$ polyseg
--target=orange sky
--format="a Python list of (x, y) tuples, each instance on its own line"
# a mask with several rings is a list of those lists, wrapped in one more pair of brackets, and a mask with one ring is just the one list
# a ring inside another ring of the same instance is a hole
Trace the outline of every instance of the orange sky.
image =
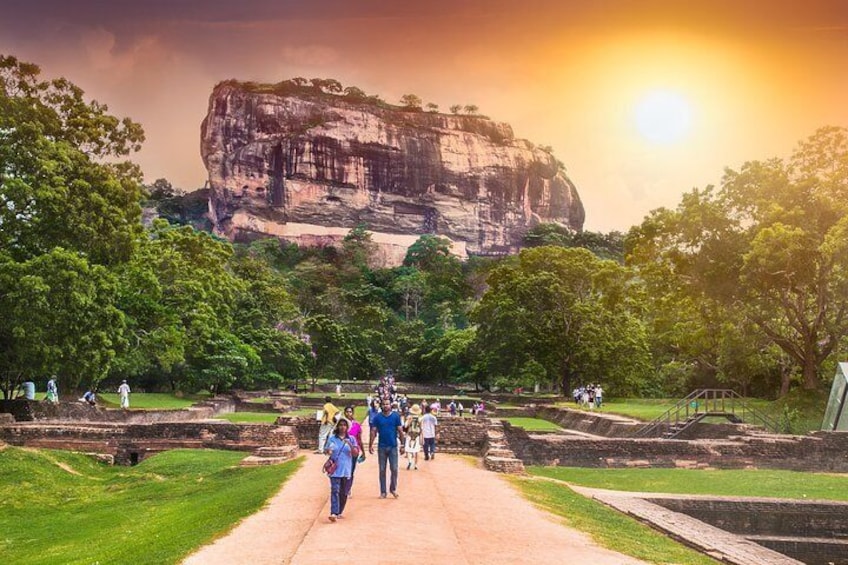
[[(446, 110), (451, 104), (476, 104), (482, 113), (511, 124), (518, 136), (552, 147), (577, 185), (587, 211), (587, 230), (626, 230), (656, 206), (676, 206), (682, 191), (719, 182), (724, 166), (736, 167), (747, 160), (789, 155), (798, 141), (823, 125), (848, 126), (848, 3), (841, 0), (580, 0), (432, 0), (424, 5), (384, 0), (184, 0), (180, 1), (4, 0), (0, 5), (0, 52), (40, 64), (48, 76), (64, 75), (120, 115), (128, 115), (144, 125), (148, 142), (136, 158), (149, 180), (164, 176), (183, 189), (201, 186), (206, 176), (199, 155), (199, 128), (213, 84), (227, 78), (273, 82), (295, 76), (335, 78), (395, 103), (404, 93), (414, 93)], [(677, 141), (660, 143), (647, 139), (636, 126), (635, 109), (648, 93), (671, 92), (689, 106), (690, 126)]]

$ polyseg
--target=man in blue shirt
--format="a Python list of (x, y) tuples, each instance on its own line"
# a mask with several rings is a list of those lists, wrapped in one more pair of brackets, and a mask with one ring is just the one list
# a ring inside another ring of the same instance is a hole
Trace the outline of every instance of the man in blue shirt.
[(391, 411), (391, 404), (388, 398), (383, 398), (381, 406), (383, 411), (372, 418), (370, 424), (369, 453), (374, 454), (374, 437), (379, 434), (378, 449), (379, 473), (381, 498), (386, 498), (386, 473), (387, 461), (391, 471), (390, 492), (394, 498), (398, 498), (397, 488), (398, 468), (398, 446), (403, 444), (404, 439), (401, 419), (399, 413)]

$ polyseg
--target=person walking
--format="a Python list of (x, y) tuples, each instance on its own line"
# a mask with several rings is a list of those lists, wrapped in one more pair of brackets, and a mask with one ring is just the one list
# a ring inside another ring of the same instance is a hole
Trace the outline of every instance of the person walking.
[(596, 385), (595, 392), (595, 404), (598, 409), (602, 408), (603, 400), (603, 390), (601, 385)]
[(129, 393), (131, 392), (126, 380), (123, 380), (121, 385), (118, 388), (118, 392), (120, 396), (120, 405), (122, 409), (129, 409)]
[(418, 454), (421, 448), (421, 428), (420, 421), (421, 411), (420, 406), (416, 404), (411, 407), (410, 412), (404, 423), (404, 429), (406, 434), (405, 445), (406, 455), (408, 460), (407, 471), (414, 467), (417, 471)]
[(436, 409), (432, 409), (430, 413), (422, 417), (421, 422), (421, 434), (423, 438), (424, 454), (425, 461), (428, 460), (435, 459), (435, 453), (438, 421), (436, 415)]
[(47, 400), (53, 403), (58, 403), (59, 399), (58, 392), (58, 387), (55, 375), (48, 380), (47, 385)]
[(349, 423), (349, 427), (348, 434), (355, 439), (357, 444), (360, 448), (359, 457), (353, 458), (350, 478), (347, 487), (347, 497), (350, 498), (356, 468), (358, 463), (364, 462), (365, 457), (362, 451), (364, 444), (362, 437), (362, 427), (359, 422), (355, 419), (355, 409), (353, 405), (348, 405), (344, 410), (344, 417)]
[(399, 413), (391, 411), (391, 403), (388, 398), (384, 398), (381, 405), (382, 411), (373, 418), (369, 441), (369, 453), (374, 454), (374, 442), (375, 436), (379, 435), (378, 448), (378, 458), (380, 489), (380, 497), (385, 499), (387, 495), (386, 482), (386, 466), (390, 466), (391, 476), (389, 490), (394, 498), (398, 498), (397, 488), (398, 470), (398, 440), (404, 442), (404, 434)]
[(341, 417), (334, 427), (333, 433), (327, 440), (325, 452), (332, 459), (337, 462), (334, 471), (329, 474), (330, 482), (330, 503), (331, 507), (329, 519), (332, 523), (341, 517), (346, 506), (353, 463), (354, 459), (359, 456), (360, 452), (356, 439), (349, 435), (349, 421)]
[(316, 453), (323, 453), (328, 438), (334, 428), (336, 417), (340, 410), (332, 404), (330, 396), (326, 396), (321, 418), (319, 431), (318, 442)]

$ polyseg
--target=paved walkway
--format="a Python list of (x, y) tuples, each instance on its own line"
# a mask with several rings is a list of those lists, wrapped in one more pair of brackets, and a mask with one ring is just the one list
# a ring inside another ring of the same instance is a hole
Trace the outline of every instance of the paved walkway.
[(642, 562), (596, 546), (586, 535), (561, 525), (555, 517), (536, 508), (528, 502), (501, 476), (484, 470), (473, 459), (441, 455), (434, 461), (420, 461), (418, 471), (401, 468), (397, 499), (379, 499), (376, 456), (371, 456), (357, 470), (352, 498), (348, 502), (344, 518), (335, 523), (329, 523), (329, 482), (319, 471), (325, 457), (310, 454), (302, 467), (272, 499), (267, 507), (246, 519), (228, 535), (201, 549), (183, 562), (187, 565), (230, 565), (237, 562), (252, 565), (334, 563), (373, 565), (413, 562), (464, 564), (567, 563), (599, 565), (628, 565)]

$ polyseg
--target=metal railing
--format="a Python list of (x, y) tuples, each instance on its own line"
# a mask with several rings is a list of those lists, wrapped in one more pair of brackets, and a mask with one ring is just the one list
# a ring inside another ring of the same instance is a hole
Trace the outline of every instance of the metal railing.
[(774, 433), (780, 433), (787, 430), (787, 423), (773, 419), (748, 404), (742, 396), (730, 389), (698, 389), (679, 401), (660, 416), (638, 430), (633, 437), (651, 437), (662, 436), (668, 438), (674, 437), (690, 426), (708, 416), (724, 417), (731, 421), (756, 424)]

